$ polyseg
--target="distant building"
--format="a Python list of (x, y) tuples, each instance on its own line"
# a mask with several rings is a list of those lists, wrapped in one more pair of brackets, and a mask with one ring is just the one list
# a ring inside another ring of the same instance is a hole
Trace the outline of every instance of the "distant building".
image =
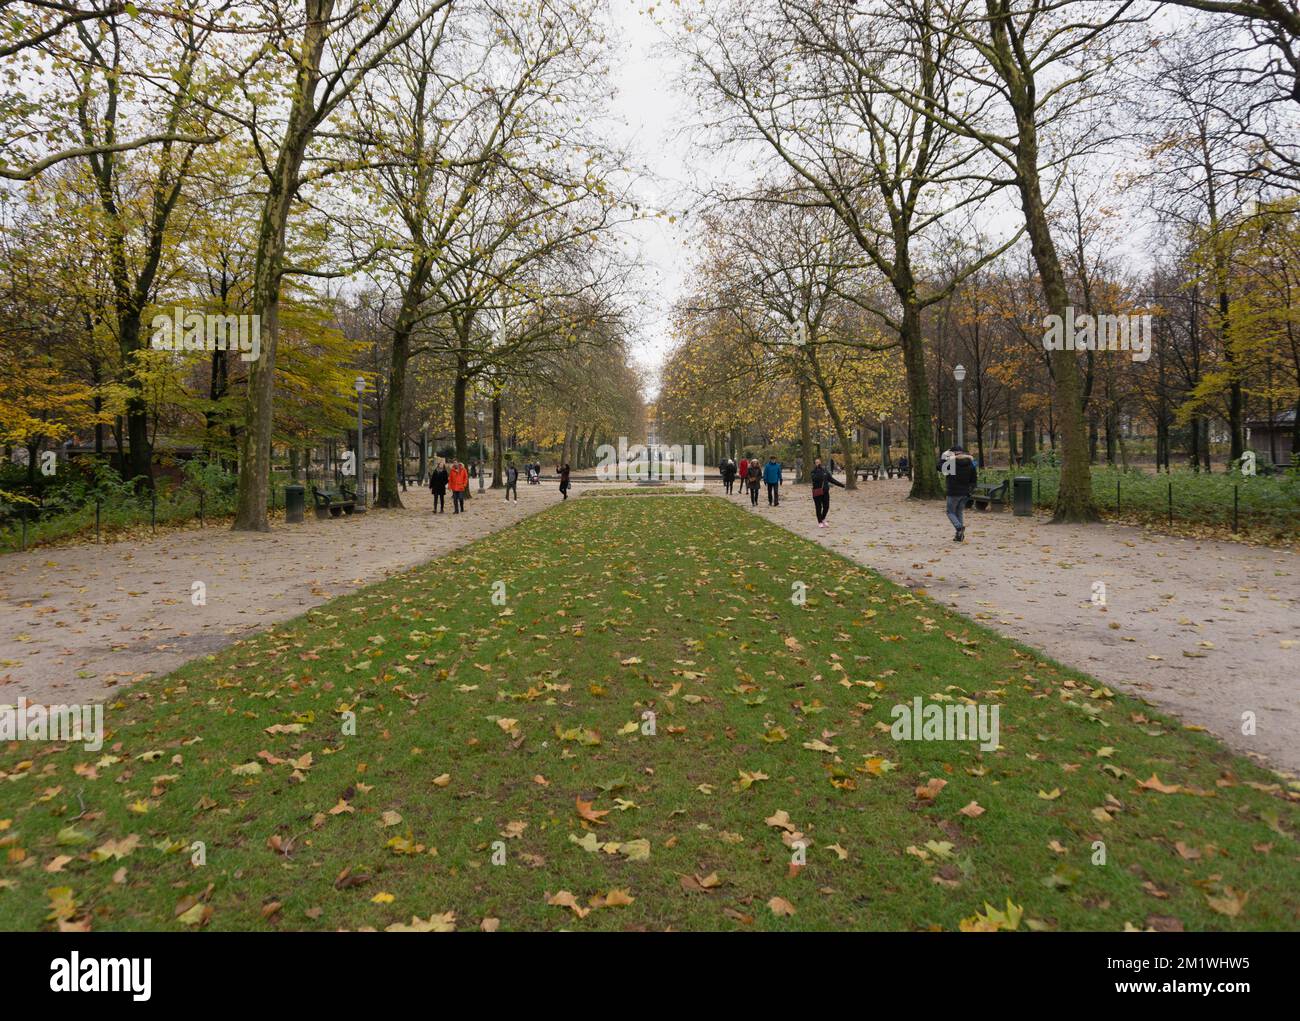
[(1247, 446), (1258, 454), (1280, 464), (1291, 463), (1294, 454), (1293, 443), (1296, 414), (1295, 408), (1275, 413), (1271, 422), (1267, 418), (1255, 419), (1247, 421)]

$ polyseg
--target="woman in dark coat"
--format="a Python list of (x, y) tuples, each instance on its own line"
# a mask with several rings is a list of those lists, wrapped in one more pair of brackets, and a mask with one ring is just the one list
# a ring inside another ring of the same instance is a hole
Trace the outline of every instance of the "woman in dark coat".
[(844, 484), (834, 478), (830, 471), (824, 467), (820, 458), (815, 458), (813, 468), (810, 474), (810, 479), (818, 526), (823, 528), (828, 527), (826, 520), (829, 509), (829, 487), (833, 485), (844, 489)]
[(567, 493), (570, 487), (570, 466), (566, 463), (559, 466), (558, 472), (560, 481), (560, 489), (563, 499), (567, 500)]
[(445, 513), (445, 496), (449, 478), (449, 474), (444, 463), (439, 461), (434, 469), (430, 474), (430, 484), (433, 495), (434, 513)]

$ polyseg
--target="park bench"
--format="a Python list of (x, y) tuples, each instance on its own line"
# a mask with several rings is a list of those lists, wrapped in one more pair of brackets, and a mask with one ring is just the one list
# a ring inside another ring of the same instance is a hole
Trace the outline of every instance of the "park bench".
[(881, 468), (879, 464), (863, 465), (857, 469), (858, 478), (863, 481), (869, 478), (873, 481), (879, 480)]
[(323, 519), (331, 517), (337, 518), (345, 513), (350, 515), (355, 511), (355, 494), (351, 488), (342, 484), (337, 491), (326, 488), (322, 489), (312, 485), (312, 493), (317, 519)]
[(977, 509), (982, 510), (990, 510), (993, 504), (1006, 505), (1009, 501), (1010, 484), (1008, 479), (1004, 479), (1001, 483), (995, 485), (989, 484), (977, 484), (972, 491), (972, 499)]

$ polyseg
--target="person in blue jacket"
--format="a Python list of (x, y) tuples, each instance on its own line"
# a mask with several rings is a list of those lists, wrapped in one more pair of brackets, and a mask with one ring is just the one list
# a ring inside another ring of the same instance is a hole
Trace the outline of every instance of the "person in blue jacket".
[(770, 506), (779, 506), (779, 490), (782, 480), (782, 466), (774, 456), (770, 456), (763, 470), (763, 478), (767, 488), (767, 498)]

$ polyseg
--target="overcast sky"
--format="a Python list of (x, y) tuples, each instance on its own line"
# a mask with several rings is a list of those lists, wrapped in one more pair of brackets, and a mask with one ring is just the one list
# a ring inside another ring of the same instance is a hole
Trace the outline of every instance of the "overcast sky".
[[(611, 113), (617, 125), (615, 141), (628, 151), (634, 163), (649, 172), (640, 189), (642, 201), (677, 215), (677, 222), (671, 225), (666, 218), (650, 218), (636, 225), (629, 240), (640, 253), (649, 300), (640, 309), (633, 350), (638, 365), (646, 372), (648, 388), (671, 342), (669, 311), (675, 299), (689, 287), (691, 217), (681, 215), (712, 183), (734, 185), (738, 174), (755, 173), (752, 165), (745, 170), (743, 160), (703, 158), (684, 131), (699, 118), (693, 102), (676, 88), (683, 66), (665, 45), (666, 33), (661, 16), (646, 13), (647, 0), (607, 0), (616, 55), (611, 72), (616, 93)], [(1144, 208), (1139, 189), (1122, 196), (1110, 196), (1126, 213), (1126, 231), (1112, 245), (1135, 269), (1149, 264), (1152, 254), (1146, 229), (1152, 214)], [(977, 218), (982, 232), (1004, 237), (1022, 225), (1018, 207), (1010, 193), (982, 207)], [(1122, 166), (1109, 159), (1089, 163), (1091, 183), (1113, 182), (1113, 176)], [(1188, 15), (1162, 12), (1153, 24), (1171, 26)]]
[[(660, 46), (663, 34), (638, 0), (608, 0), (620, 58), (613, 67), (616, 94), (612, 114), (622, 125), (623, 135), (618, 139), (632, 154), (635, 160), (653, 175), (641, 188), (644, 200), (679, 215), (690, 198), (687, 168), (698, 175), (701, 171), (690, 158), (689, 147), (679, 136), (690, 104), (675, 88), (680, 66)], [(634, 349), (638, 363), (649, 373), (657, 368), (670, 343), (668, 314), (672, 303), (684, 287), (690, 254), (685, 225), (680, 217), (675, 225), (663, 217), (641, 222), (633, 234), (646, 267), (645, 280), (649, 293)]]

